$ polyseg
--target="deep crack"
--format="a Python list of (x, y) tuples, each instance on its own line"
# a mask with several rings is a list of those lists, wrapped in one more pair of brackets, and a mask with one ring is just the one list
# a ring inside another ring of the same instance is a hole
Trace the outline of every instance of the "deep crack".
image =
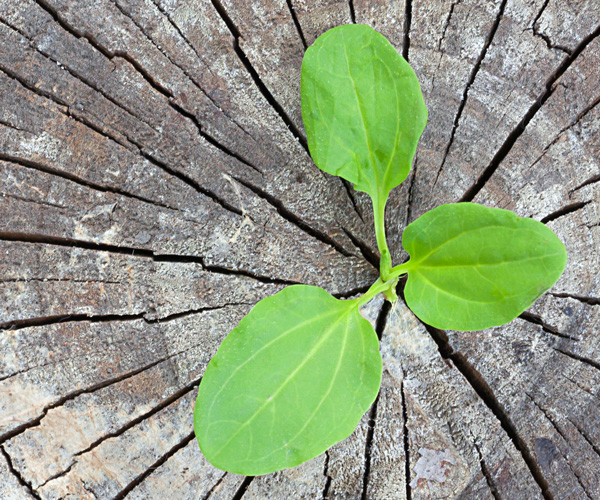
[(593, 32), (581, 41), (571, 55), (564, 58), (562, 62), (551, 75), (546, 82), (544, 91), (531, 106), (517, 125), (508, 136), (498, 151), (473, 185), (465, 191), (460, 200), (462, 202), (469, 201), (473, 201), (474, 199), (510, 152), (517, 141), (533, 118), (552, 94), (554, 91), (554, 85), (583, 51), (600, 33), (600, 24)]
[(156, 461), (143, 473), (134, 478), (130, 483), (113, 498), (113, 500), (122, 500), (135, 488), (139, 485), (151, 474), (159, 467), (169, 460), (174, 455), (190, 443), (195, 437), (194, 431), (187, 435), (184, 439), (174, 446), (166, 453), (163, 455)]
[(19, 471), (15, 468), (12, 462), (12, 459), (9, 454), (5, 451), (4, 447), (0, 445), (0, 454), (5, 458), (9, 472), (15, 477), (17, 481), (34, 499), (38, 500), (42, 500), (39, 494), (33, 488), (30, 483), (26, 481)]
[[(445, 165), (448, 156), (453, 143), (456, 131), (468, 98), (469, 91), (474, 82), (489, 48), (496, 33), (504, 12), (506, 6), (507, 0), (502, 0), (498, 12), (486, 39), (478, 58), (475, 63), (463, 92), (461, 100), (455, 116), (449, 140), (445, 150), (442, 162), (439, 168), (434, 182), (434, 186), (436, 185)], [(452, 4), (451, 13), (452, 13), (455, 4)]]

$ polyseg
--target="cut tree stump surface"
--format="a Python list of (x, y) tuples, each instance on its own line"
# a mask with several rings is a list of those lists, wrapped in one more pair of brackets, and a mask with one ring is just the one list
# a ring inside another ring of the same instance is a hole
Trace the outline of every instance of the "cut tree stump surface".
[[(0, 499), (404, 499), (600, 500), (600, 21), (600, 0), (349, 0), (0, 0)], [(526, 312), (508, 325), (479, 332), (445, 332), (423, 325), (400, 300), (392, 309), (378, 297), (362, 309), (380, 334), (384, 371), (380, 394), (351, 437), (298, 468), (250, 479), (216, 470), (202, 457), (192, 431), (192, 408), (203, 371), (223, 338), (257, 301), (292, 283), (317, 284), (342, 299), (364, 291), (377, 278), (377, 254), (369, 199), (346, 183), (317, 170), (308, 155), (300, 111), (300, 65), (305, 48), (330, 27), (351, 22), (369, 24), (389, 38), (416, 70), (430, 114), (410, 177), (393, 192), (387, 213), (388, 232), (395, 263), (407, 258), (399, 243), (404, 227), (427, 210), (446, 202), (471, 201), (508, 209), (548, 224), (566, 245), (570, 259), (561, 280)]]

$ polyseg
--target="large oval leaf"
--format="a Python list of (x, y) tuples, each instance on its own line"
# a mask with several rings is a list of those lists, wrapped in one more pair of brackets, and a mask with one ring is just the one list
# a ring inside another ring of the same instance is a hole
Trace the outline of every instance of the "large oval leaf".
[(357, 302), (337, 300), (319, 287), (300, 285), (289, 287), (259, 302), (226, 338), (209, 364), (200, 387), (194, 415), (194, 427), (200, 447), (208, 461), (220, 469), (244, 475), (260, 475), (295, 466), (322, 453), (329, 447), (350, 435), (377, 395), (381, 379), (382, 363), (378, 348), (378, 340), (371, 324), (359, 315)]
[(504, 324), (518, 316), (557, 281), (565, 267), (567, 256), (565, 247), (555, 234), (543, 224), (532, 219), (518, 217), (510, 211), (486, 207), (471, 203), (459, 203), (440, 206), (422, 216), (408, 226), (404, 232), (402, 242), (412, 259), (407, 264), (408, 279), (405, 289), (405, 296), (408, 306), (426, 323), (441, 329), (476, 330)]
[(427, 122), (427, 111), (416, 75), (410, 66), (396, 51), (386, 38), (367, 25), (344, 25), (332, 29), (321, 35), (305, 53), (301, 73), (301, 93), (302, 115), (311, 154), (317, 166), (326, 172), (343, 177), (354, 184), (356, 189), (370, 194), (373, 199), (380, 195), (386, 198), (390, 190), (400, 184), (408, 175), (419, 139)]

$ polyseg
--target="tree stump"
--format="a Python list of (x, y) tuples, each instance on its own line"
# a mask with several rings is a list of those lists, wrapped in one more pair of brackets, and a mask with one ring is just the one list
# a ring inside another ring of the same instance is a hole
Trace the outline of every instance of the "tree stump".
[[(515, 0), (319, 0), (0, 0), (0, 478), (1, 499), (426, 499), (600, 499), (600, 95), (600, 0)], [(385, 35), (415, 68), (430, 113), (411, 175), (393, 194), (387, 213), (388, 233), (396, 264), (406, 258), (399, 241), (405, 225), (435, 205), (463, 200), (509, 209), (547, 223), (566, 245), (570, 259), (562, 279), (526, 313), (506, 326), (479, 332), (443, 332), (424, 325), (400, 301), (392, 309), (377, 298), (362, 310), (380, 333), (385, 372), (380, 394), (351, 437), (298, 468), (252, 479), (215, 470), (201, 455), (192, 431), (192, 406), (203, 371), (220, 342), (258, 300), (296, 282), (319, 285), (338, 297), (350, 297), (366, 289), (377, 278), (377, 255), (369, 201), (349, 185), (318, 170), (309, 158), (300, 113), (300, 65), (305, 48), (328, 28), (350, 22), (369, 24)]]

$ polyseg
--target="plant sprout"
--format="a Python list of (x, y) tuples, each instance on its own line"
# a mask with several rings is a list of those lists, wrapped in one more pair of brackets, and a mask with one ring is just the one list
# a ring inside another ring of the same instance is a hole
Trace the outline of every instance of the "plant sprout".
[(359, 299), (339, 300), (317, 286), (293, 285), (259, 302), (223, 342), (208, 365), (200, 387), (194, 414), (194, 427), (201, 450), (211, 464), (226, 471), (254, 476), (294, 467), (318, 455), (351, 434), (379, 391), (383, 365), (377, 335), (370, 323), (359, 314), (359, 308), (380, 293), (395, 302), (398, 278), (408, 275), (404, 292), (407, 305), (423, 322), (439, 329), (478, 330), (504, 324), (518, 316), (558, 280), (566, 264), (566, 248), (552, 231), (543, 224), (507, 211), (469, 203), (445, 204), (431, 210), (407, 226), (401, 240), (411, 259), (394, 267), (385, 234), (384, 215), (388, 194), (408, 177), (419, 139), (427, 122), (427, 110), (415, 72), (384, 37), (366, 25), (344, 25), (325, 32), (305, 53), (301, 74), (302, 114), (310, 151), (317, 167), (330, 174), (340, 176), (371, 197), (374, 213), (375, 234), (380, 255), (380, 278)]

